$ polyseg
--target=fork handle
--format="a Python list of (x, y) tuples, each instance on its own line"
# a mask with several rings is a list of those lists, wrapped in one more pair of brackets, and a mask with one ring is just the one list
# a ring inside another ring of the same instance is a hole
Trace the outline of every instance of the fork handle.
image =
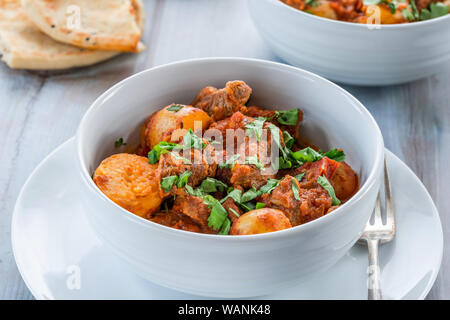
[(381, 285), (380, 287), (381, 274), (379, 266), (378, 258), (378, 254), (379, 240), (369, 239), (367, 240), (368, 246), (369, 258), (368, 281), (368, 300), (382, 300)]

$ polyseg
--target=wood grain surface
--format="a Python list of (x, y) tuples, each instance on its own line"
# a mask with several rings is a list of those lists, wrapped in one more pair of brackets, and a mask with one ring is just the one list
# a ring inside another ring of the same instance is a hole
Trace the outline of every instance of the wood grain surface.
[[(26, 179), (39, 162), (55, 148), (75, 134), (79, 121), (92, 102), (105, 90), (119, 81), (139, 71), (158, 65), (178, 60), (201, 57), (222, 56), (251, 57), (279, 61), (265, 44), (257, 32), (250, 18), (245, 0), (146, 0), (147, 23), (144, 40), (148, 50), (140, 54), (125, 54), (97, 66), (64, 72), (33, 72), (12, 70), (0, 63), (0, 246), (0, 299), (33, 299), (21, 278), (13, 258), (10, 237), (11, 216), (17, 196)], [(440, 212), (446, 243), (450, 238), (449, 222), (450, 216), (450, 113), (450, 70), (443, 70), (440, 74), (415, 82), (398, 86), (369, 88), (349, 86), (343, 86), (354, 95), (372, 112), (383, 132), (386, 146), (411, 167), (428, 189)], [(445, 247), (441, 271), (428, 299), (450, 299), (450, 248)]]

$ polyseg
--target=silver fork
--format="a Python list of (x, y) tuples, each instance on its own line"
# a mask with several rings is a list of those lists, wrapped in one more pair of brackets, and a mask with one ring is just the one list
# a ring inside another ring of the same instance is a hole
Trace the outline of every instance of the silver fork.
[[(372, 218), (368, 221), (364, 230), (359, 240), (359, 242), (367, 243), (369, 255), (369, 265), (368, 296), (368, 300), (382, 300), (382, 295), (380, 283), (381, 274), (380, 271), (378, 257), (378, 250), (379, 244), (386, 243), (394, 239), (396, 229), (395, 225), (394, 206), (389, 175), (386, 158), (385, 157), (384, 164), (385, 203), (385, 223), (383, 222), (380, 195), (379, 193), (378, 196)], [(370, 222), (373, 218), (373, 223)]]

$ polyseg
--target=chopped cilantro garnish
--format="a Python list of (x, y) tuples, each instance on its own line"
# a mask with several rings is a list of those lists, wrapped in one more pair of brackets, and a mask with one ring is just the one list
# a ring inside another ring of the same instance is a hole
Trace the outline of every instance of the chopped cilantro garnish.
[(206, 147), (206, 145), (202, 140), (202, 139), (197, 136), (192, 130), (193, 129), (189, 129), (187, 133), (185, 135), (183, 139), (184, 143), (184, 147), (189, 149), (191, 148), (198, 149), (202, 149)]
[(201, 198), (202, 197), (206, 195), (199, 189), (195, 189), (189, 185), (185, 185), (185, 189), (188, 194), (192, 196), (199, 197)]
[(149, 164), (154, 164), (158, 162), (160, 158), (161, 154), (168, 153), (174, 150), (178, 150), (182, 149), (182, 146), (178, 144), (164, 141), (163, 141), (154, 146), (154, 147), (148, 154)]
[(449, 5), (445, 5), (440, 2), (436, 2), (438, 3), (431, 3), (430, 5), (430, 9), (422, 9), (420, 16), (421, 21), (422, 20), (427, 20), (437, 18), (445, 15), (449, 13), (450, 7)]
[(278, 111), (278, 116), (277, 121), (281, 124), (285, 125), (294, 126), (297, 124), (298, 120), (298, 109), (291, 109), (293, 110), (282, 111)]
[(230, 220), (227, 218), (226, 218), (222, 225), (222, 226), (218, 234), (221, 235), (228, 235), (230, 230), (231, 224)]
[(221, 169), (227, 168), (229, 169), (233, 169), (235, 164), (236, 164), (237, 160), (239, 160), (240, 156), (239, 154), (232, 155), (229, 159), (222, 163), (219, 163), (218, 167)]
[(122, 137), (120, 138), (119, 139), (115, 141), (115, 148), (118, 148), (122, 146), (122, 145), (126, 145), (126, 143), (125, 143), (123, 138)]
[(334, 188), (325, 176), (319, 176), (317, 180), (318, 184), (324, 188), (328, 193), (332, 199), (332, 205), (340, 205), (341, 203), (341, 201), (336, 197)]
[(312, 7), (317, 7), (319, 5), (318, 0), (307, 0), (305, 1), (306, 5), (308, 5)]
[(250, 156), (246, 158), (245, 164), (250, 165), (254, 165), (260, 170), (264, 168), (264, 166), (261, 162), (257, 157), (258, 156)]
[(303, 178), (305, 176), (306, 172), (301, 173), (299, 174), (294, 177), (296, 180), (300, 182)]
[(183, 105), (178, 104), (174, 104), (167, 108), (168, 111), (178, 112), (179, 110), (183, 108)]
[(293, 137), (288, 133), (290, 132), (284, 131), (283, 133), (283, 137), (285, 145), (288, 149), (291, 149), (295, 141)]
[(221, 181), (214, 178), (209, 177), (202, 181), (200, 188), (203, 192), (207, 193), (211, 193), (219, 191), (222, 192), (228, 187), (226, 184)]
[(221, 200), (221, 203), (224, 203), (228, 198), (232, 198), (237, 204), (241, 203), (242, 191), (243, 190), (237, 189), (232, 189), (225, 198)]
[(187, 183), (189, 178), (192, 174), (192, 172), (190, 171), (184, 171), (183, 173), (179, 175), (177, 180), (176, 184), (178, 188), (182, 188), (182, 187), (186, 186)]
[(259, 189), (259, 192), (262, 194), (271, 194), (274, 189), (279, 185), (279, 180), (273, 179), (268, 179), (267, 183)]
[(170, 191), (175, 183), (177, 182), (178, 177), (176, 176), (167, 176), (169, 177), (164, 177), (161, 182), (161, 188), (166, 192)]
[(263, 127), (264, 123), (266, 119), (267, 118), (259, 117), (253, 121), (252, 122), (245, 125), (246, 133), (250, 138), (254, 136), (256, 137), (256, 141), (259, 142), (261, 138), (263, 131)]
[(240, 216), (240, 215), (237, 211), (232, 208), (229, 208), (229, 209), (235, 216), (239, 218)]
[(260, 194), (260, 192), (253, 187), (250, 189), (242, 195), (241, 200), (242, 203), (245, 203), (253, 200), (259, 196)]
[(346, 156), (343, 150), (341, 149), (333, 149), (323, 154), (325, 156), (329, 158), (330, 159), (340, 162), (345, 161), (345, 158)]
[(255, 208), (256, 209), (260, 209), (265, 208), (266, 205), (264, 203), (258, 202), (257, 201)]
[(228, 215), (228, 213), (220, 203), (217, 199), (216, 201), (212, 206), (211, 212), (208, 218), (208, 226), (213, 228), (216, 231), (220, 229), (226, 220)]
[(299, 194), (299, 188), (296, 183), (296, 180), (294, 179), (291, 180), (293, 194), (295, 199), (299, 201), (301, 200)]
[(319, 153), (313, 149), (309, 147), (305, 148), (296, 152), (292, 152), (290, 153), (293, 158), (298, 161), (303, 163), (310, 162), (314, 162), (319, 160), (323, 158), (323, 156)]

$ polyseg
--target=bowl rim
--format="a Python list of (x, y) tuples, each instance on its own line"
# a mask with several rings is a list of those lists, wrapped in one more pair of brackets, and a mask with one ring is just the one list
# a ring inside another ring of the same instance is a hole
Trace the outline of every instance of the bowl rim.
[[(345, 214), (346, 209), (352, 207), (363, 198), (370, 190), (377, 180), (377, 176), (384, 165), (384, 143), (380, 128), (373, 117), (360, 101), (347, 91), (336, 84), (320, 76), (306, 70), (281, 63), (266, 60), (251, 58), (229, 57), (208, 57), (183, 60), (173, 62), (157, 66), (141, 71), (122, 80), (108, 89), (95, 100), (86, 112), (81, 121), (77, 130), (76, 135), (78, 166), (82, 179), (87, 185), (88, 189), (93, 189), (99, 199), (103, 200), (119, 209), (114, 211), (119, 212), (132, 221), (147, 227), (156, 228), (160, 229), (178, 236), (190, 238), (205, 239), (217, 241), (253, 241), (257, 240), (289, 237), (293, 234), (317, 227), (337, 219), (340, 215)], [(311, 78), (324, 82), (347, 97), (352, 103), (353, 107), (357, 110), (371, 122), (376, 134), (375, 159), (374, 165), (370, 170), (367, 179), (354, 196), (341, 206), (329, 213), (319, 218), (304, 224), (287, 229), (269, 233), (250, 235), (225, 235), (197, 233), (176, 229), (162, 225), (156, 223), (136, 215), (120, 206), (108, 198), (95, 184), (83, 160), (84, 156), (83, 142), (81, 138), (85, 130), (87, 119), (129, 81), (136, 78), (142, 77), (144, 74), (154, 72), (155, 70), (176, 68), (183, 65), (213, 63), (234, 63), (243, 62), (260, 66), (268, 66), (301, 73)]]
[[(280, 7), (284, 7), (293, 12), (309, 19), (316, 20), (320, 22), (325, 22), (332, 25), (339, 25), (351, 28), (353, 27), (367, 29), (368, 31), (391, 30), (398, 30), (410, 28), (419, 28), (422, 26), (434, 24), (441, 22), (441, 21), (450, 20), (450, 12), (443, 16), (436, 18), (423, 21), (419, 21), (411, 23), (389, 24), (372, 24), (373, 28), (369, 29), (366, 24), (357, 23), (337, 20), (330, 19), (307, 13), (303, 11), (290, 6), (280, 0), (264, 0), (270, 2), (274, 5), (279, 5)], [(257, 2), (262, 0), (256, 0)], [(247, 0), (250, 1), (255, 1), (253, 0)]]

